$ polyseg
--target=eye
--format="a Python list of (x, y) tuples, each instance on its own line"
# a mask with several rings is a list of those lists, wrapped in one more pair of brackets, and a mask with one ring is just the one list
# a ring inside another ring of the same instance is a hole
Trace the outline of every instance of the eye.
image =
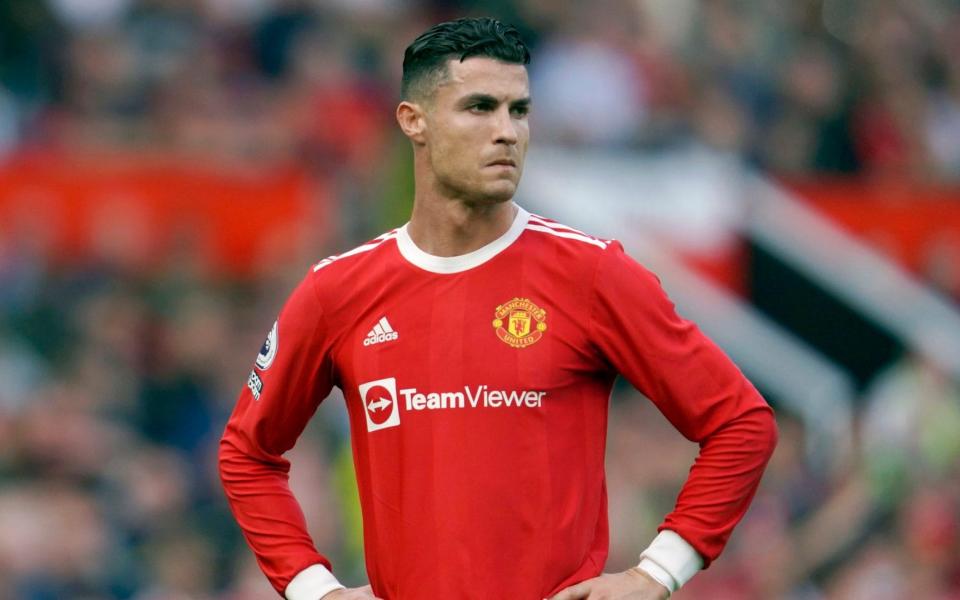
[(520, 106), (516, 106), (511, 109), (511, 113), (516, 116), (521, 117), (527, 116), (529, 112), (529, 107), (525, 105)]
[(470, 106), (469, 109), (474, 112), (488, 112), (493, 110), (493, 105), (489, 103), (485, 102), (479, 102), (481, 103), (476, 103)]

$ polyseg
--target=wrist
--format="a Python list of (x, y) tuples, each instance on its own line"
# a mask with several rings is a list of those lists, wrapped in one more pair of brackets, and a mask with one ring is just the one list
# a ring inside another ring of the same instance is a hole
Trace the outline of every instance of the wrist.
[(297, 574), (285, 589), (285, 597), (289, 600), (309, 600), (322, 599), (333, 592), (345, 588), (323, 564), (314, 564)]
[(660, 590), (659, 598), (662, 600), (668, 599), (672, 593), (671, 587), (644, 569), (638, 566), (627, 569), (627, 574), (644, 581), (646, 587), (642, 589), (648, 589), (649, 586), (654, 586)]
[(631, 570), (646, 578), (655, 582), (665, 589), (668, 597), (677, 589), (675, 581), (667, 571), (655, 563), (647, 559), (643, 559), (638, 566), (632, 568)]
[(668, 530), (662, 530), (640, 557), (640, 564), (636, 567), (647, 573), (668, 589), (671, 593), (679, 589), (703, 567), (703, 560), (693, 547), (674, 531)]

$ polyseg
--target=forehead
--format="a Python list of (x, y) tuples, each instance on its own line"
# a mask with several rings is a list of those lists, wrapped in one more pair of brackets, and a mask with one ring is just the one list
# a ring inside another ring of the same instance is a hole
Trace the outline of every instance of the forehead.
[(461, 62), (455, 59), (448, 62), (448, 76), (438, 88), (438, 94), (454, 98), (472, 94), (487, 94), (502, 100), (510, 100), (527, 97), (529, 93), (529, 82), (525, 65), (508, 63), (486, 57), (471, 57)]

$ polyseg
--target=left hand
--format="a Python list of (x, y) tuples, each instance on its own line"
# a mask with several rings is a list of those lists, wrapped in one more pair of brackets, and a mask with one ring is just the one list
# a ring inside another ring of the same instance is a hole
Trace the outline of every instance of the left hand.
[(548, 600), (665, 600), (670, 596), (669, 591), (662, 585), (645, 572), (637, 568), (632, 568), (624, 572), (615, 574), (603, 574), (597, 577), (579, 583), (562, 590)]

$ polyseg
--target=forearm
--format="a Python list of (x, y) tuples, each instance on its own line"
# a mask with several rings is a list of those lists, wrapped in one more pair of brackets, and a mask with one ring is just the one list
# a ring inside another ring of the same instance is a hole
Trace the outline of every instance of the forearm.
[(669, 514), (659, 528), (660, 533), (642, 554), (637, 568), (648, 574), (671, 592), (676, 591), (720, 554), (735, 526), (745, 513), (776, 443), (777, 431), (772, 411), (763, 403), (730, 421), (703, 441), (699, 455), (681, 491), (674, 511)]
[(680, 493), (674, 511), (667, 516), (659, 529), (674, 531), (690, 544), (704, 559), (704, 566), (708, 566), (722, 551), (736, 525), (744, 516), (755, 493), (764, 470), (776, 445), (777, 429), (772, 410), (762, 401), (724, 424), (701, 442), (700, 452)]
[(255, 458), (239, 448), (228, 434), (221, 442), (219, 454), (219, 469), (221, 480), (233, 514), (255, 556), (260, 567), (278, 593), (292, 598), (288, 585), (294, 590), (305, 587), (315, 591), (326, 582), (328, 591), (340, 586), (335, 579), (322, 577), (322, 573), (312, 566), (320, 566), (329, 574), (330, 562), (317, 552), (308, 533), (302, 510), (288, 486), (288, 464), (283, 460), (272, 461)]

